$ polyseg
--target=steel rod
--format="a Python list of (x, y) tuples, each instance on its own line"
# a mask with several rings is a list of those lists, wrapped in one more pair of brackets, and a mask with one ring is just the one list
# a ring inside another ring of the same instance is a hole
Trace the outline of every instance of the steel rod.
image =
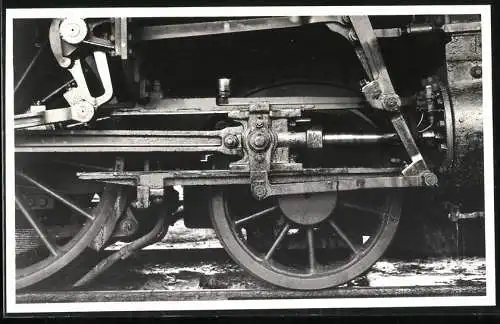
[(316, 263), (314, 241), (313, 227), (309, 227), (307, 230), (307, 237), (309, 253), (308, 254), (309, 259), (310, 273), (315, 273), (316, 271)]
[(343, 231), (337, 226), (333, 220), (329, 220), (329, 223), (333, 228), (336, 232), (348, 246), (353, 252), (355, 254), (359, 253), (358, 252), (357, 248), (354, 245)]
[(211, 35), (233, 33), (286, 28), (298, 27), (304, 24), (339, 21), (341, 17), (335, 16), (315, 16), (311, 17), (271, 17), (243, 19), (237, 19), (221, 21), (200, 22), (180, 24), (160, 25), (146, 26), (138, 29), (135, 35), (135, 40), (140, 41), (147, 41), (164, 39), (205, 36)]
[(69, 86), (74, 81), (73, 77), (72, 79), (68, 81), (53, 91), (41, 100), (40, 99), (40, 103), (44, 104), (47, 101), (55, 95), (61, 91), (65, 88)]
[(384, 214), (383, 212), (378, 210), (374, 209), (367, 208), (354, 203), (346, 202), (339, 202), (340, 205), (348, 208), (353, 209), (364, 212), (378, 215), (379, 216), (383, 216)]
[(145, 235), (134, 241), (129, 243), (116, 252), (104, 259), (74, 284), (73, 287), (79, 287), (88, 283), (109, 268), (119, 260), (123, 260), (133, 254), (134, 252), (159, 240), (164, 236), (167, 228), (164, 216), (159, 218), (153, 229)]
[(267, 214), (277, 209), (278, 207), (279, 206), (275, 206), (268, 208), (261, 211), (253, 214), (242, 219), (235, 221), (235, 225), (240, 225), (248, 221), (259, 217)]
[(38, 50), (34, 57), (33, 58), (30, 62), (28, 66), (25, 70), (18, 82), (16, 84), (14, 89), (14, 93), (18, 92), (17, 91), (24, 81), (26, 77), (33, 67), (35, 63), (38, 59), (43, 50), (47, 43), (46, 41)]
[(276, 249), (284, 238), (288, 231), (290, 227), (290, 225), (288, 222), (283, 228), (280, 233), (276, 240), (273, 243), (273, 244), (269, 250), (266, 254), (264, 258), (264, 260), (268, 260), (273, 254)]
[(59, 253), (57, 252), (57, 248), (51, 243), (47, 236), (43, 231), (41, 228), (41, 224), (31, 216), (27, 208), (26, 207), (16, 195), (15, 200), (16, 204), (26, 218), (43, 242), (53, 256), (57, 256)]
[(95, 217), (71, 202), (71, 201), (56, 193), (56, 192), (40, 183), (21, 172), (16, 170), (16, 174), (20, 176), (27, 181), (34, 185), (54, 198), (58, 200), (73, 210), (77, 212), (83, 216), (91, 220), (95, 220)]
[(323, 134), (323, 144), (359, 144), (376, 143), (387, 142), (392, 141), (398, 138), (398, 135), (394, 133), (390, 133), (386, 134)]

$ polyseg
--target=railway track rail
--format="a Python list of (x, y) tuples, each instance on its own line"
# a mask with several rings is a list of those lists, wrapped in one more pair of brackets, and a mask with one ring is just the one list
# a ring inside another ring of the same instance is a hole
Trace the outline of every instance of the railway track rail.
[(309, 298), (354, 298), (401, 297), (480, 296), (486, 296), (486, 287), (483, 258), (455, 258), (396, 260), (380, 260), (371, 271), (341, 286), (327, 289), (299, 291), (279, 288), (257, 280), (246, 273), (232, 261), (222, 248), (185, 250), (171, 249), (160, 250), (161, 245), (157, 244), (155, 250), (143, 250), (136, 253), (133, 257), (115, 265), (87, 285), (80, 287), (65, 287), (57, 284), (44, 287), (30, 288), (17, 292), (16, 299), (17, 304), (44, 303), (175, 301), (206, 300), (296, 299)]
[(163, 290), (130, 290), (74, 291), (27, 292), (16, 295), (16, 303), (54, 303), (87, 302), (127, 302), (150, 301), (176, 301), (199, 300), (234, 300), (257, 299), (289, 299), (312, 298), (359, 298), (382, 297), (419, 297), (460, 296), (484, 296), (486, 292), (486, 285), (478, 285), (476, 286), (426, 286), (404, 287), (357, 287), (339, 288), (311, 291), (296, 291), (280, 289), (214, 289), (181, 291)]

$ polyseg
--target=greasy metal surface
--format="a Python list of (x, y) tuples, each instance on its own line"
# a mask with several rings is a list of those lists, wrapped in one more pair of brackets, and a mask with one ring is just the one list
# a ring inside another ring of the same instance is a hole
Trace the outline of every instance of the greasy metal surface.
[(481, 67), (481, 32), (473, 33), (457, 33), (452, 35), (451, 40), (446, 46), (446, 53), (447, 73), (449, 88), (449, 97), (453, 111), (454, 133), (454, 156), (452, 168), (452, 173), (455, 183), (468, 185), (482, 182), (484, 173), (483, 168), (483, 149), (482, 78), (470, 71), (475, 67)]

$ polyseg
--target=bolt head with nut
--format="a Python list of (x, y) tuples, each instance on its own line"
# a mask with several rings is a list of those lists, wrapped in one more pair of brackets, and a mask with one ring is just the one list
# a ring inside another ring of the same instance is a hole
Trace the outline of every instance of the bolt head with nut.
[(387, 95), (389, 96), (385, 96), (383, 100), (383, 104), (385, 108), (390, 110), (394, 110), (398, 109), (401, 104), (399, 97), (396, 95)]
[(265, 198), (267, 191), (264, 185), (260, 184), (256, 184), (251, 186), (252, 192), (255, 198), (260, 200), (261, 199)]
[(239, 142), (238, 138), (234, 135), (232, 134), (228, 134), (224, 139), (224, 145), (228, 148), (230, 149), (235, 148), (238, 146)]
[(423, 176), (424, 183), (428, 186), (432, 187), (437, 186), (438, 182), (438, 178), (437, 177), (434, 173), (430, 172), (425, 172)]

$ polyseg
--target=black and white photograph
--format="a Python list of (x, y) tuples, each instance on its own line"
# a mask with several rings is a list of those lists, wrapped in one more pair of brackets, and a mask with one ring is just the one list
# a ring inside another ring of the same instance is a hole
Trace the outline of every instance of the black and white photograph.
[(208, 7), (7, 9), (5, 43), (5, 202), (4, 223), (6, 312), (18, 314), (90, 312), (253, 310), (495, 306), (495, 272), (491, 23), (490, 5), (456, 6), (318, 7)]

